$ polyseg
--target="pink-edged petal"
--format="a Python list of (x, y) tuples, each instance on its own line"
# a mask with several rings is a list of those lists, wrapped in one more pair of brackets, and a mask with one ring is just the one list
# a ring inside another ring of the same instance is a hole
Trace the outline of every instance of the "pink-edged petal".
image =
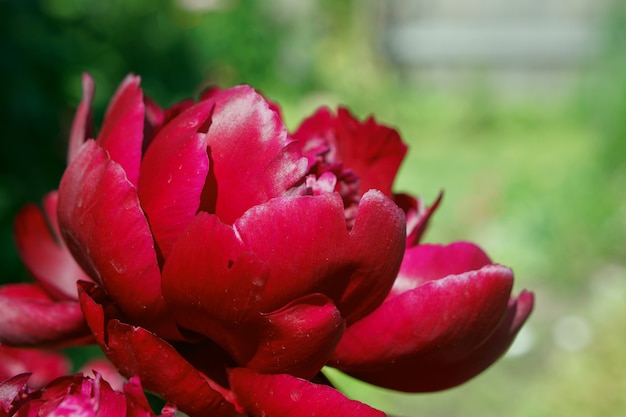
[(108, 151), (112, 159), (122, 166), (127, 178), (132, 184), (136, 185), (139, 174), (139, 169), (142, 153), (142, 147), (144, 123), (144, 105), (143, 96), (140, 86), (140, 77), (129, 75), (124, 80), (115, 93), (106, 111), (101, 130), (98, 135), (97, 140), (102, 147)]
[(73, 344), (84, 343), (91, 340), (89, 330), (86, 326), (79, 304), (75, 301), (56, 301), (52, 299), (38, 286), (30, 284), (12, 284), (0, 287), (0, 312), (0, 343), (12, 345), (54, 345), (59, 346)]
[(498, 265), (488, 265), (478, 270), (464, 273), (429, 282), (388, 300), (375, 311), (347, 329), (332, 359), (333, 366), (359, 376), (365, 372), (386, 369), (400, 369), (409, 362), (413, 368), (407, 367), (403, 382), (410, 379), (423, 366), (430, 366), (435, 363), (449, 361), (465, 355), (480, 346), (494, 330), (505, 314), (513, 282), (513, 275), (511, 269)]
[(70, 138), (69, 142), (67, 160), (69, 164), (78, 152), (83, 143), (88, 139), (93, 137), (92, 114), (92, 104), (95, 92), (95, 85), (91, 76), (86, 73), (82, 73), (82, 84), (83, 96), (75, 114), (70, 133)]
[(127, 179), (121, 166), (108, 157), (108, 153), (93, 141), (88, 141), (65, 172), (60, 184), (58, 207), (59, 224), (67, 245), (78, 262), (89, 275), (103, 286), (131, 321), (152, 330), (164, 332), (167, 336), (176, 337), (177, 331), (162, 298), (160, 287), (160, 272), (150, 228), (140, 206), (134, 186)]
[(122, 391), (126, 379), (121, 375), (110, 361), (102, 357), (98, 357), (90, 360), (80, 368), (79, 372), (86, 376), (95, 376), (99, 375), (110, 384), (112, 388), (118, 391)]
[[(29, 372), (24, 374), (17, 375), (5, 380), (0, 380), (0, 416), (12, 416), (14, 415), (12, 411), (19, 405), (19, 401), (25, 398), (28, 393), (28, 381), (30, 377)], [(6, 414), (2, 414), (3, 411)]]
[[(180, 410), (190, 415), (231, 416), (235, 415), (233, 406), (224, 398), (228, 391), (219, 386), (206, 375), (195, 368), (171, 345), (152, 333), (142, 328), (129, 325), (109, 317), (115, 308), (105, 298), (104, 294), (93, 284), (85, 283), (81, 284), (80, 299), (88, 323), (98, 342), (107, 356), (116, 366), (121, 373), (129, 377), (138, 376), (146, 389), (177, 405)], [(207, 349), (207, 355), (212, 352)]]
[(85, 280), (89, 279), (76, 262), (62, 240), (59, 233), (56, 214), (57, 198), (57, 192), (51, 192), (44, 199), (43, 212), (37, 207), (33, 205), (28, 205), (19, 212), (14, 225), (14, 232), (18, 253), (29, 271), (39, 283), (53, 298), (61, 300), (77, 300), (76, 284), (77, 280)]
[(450, 354), (434, 352), (425, 356), (418, 355), (413, 358), (398, 361), (378, 370), (350, 372), (353, 376), (376, 385), (396, 390), (408, 392), (431, 392), (450, 388), (463, 383), (474, 377), (486, 369), (504, 354), (510, 346), (521, 327), (531, 313), (533, 306), (533, 294), (523, 291), (517, 299), (511, 299), (503, 319), (494, 332), (484, 341), (472, 349), (468, 349)]
[(416, 287), (426, 282), (443, 278), (449, 275), (460, 274), (467, 271), (480, 270), (483, 266), (491, 264), (490, 258), (480, 247), (470, 242), (456, 242), (449, 245), (424, 244), (409, 248), (405, 252), (398, 276), (387, 298), (392, 298)]
[(188, 110), (163, 128), (150, 145), (142, 161), (138, 190), (140, 201), (149, 221), (154, 238), (163, 257), (167, 258), (173, 244), (184, 229), (194, 218), (198, 210), (202, 193), (209, 170), (209, 162), (205, 134), (196, 132), (206, 123), (210, 121), (212, 106), (202, 103)]
[(215, 213), (225, 222), (231, 224), (251, 207), (282, 195), (304, 176), (307, 165), (306, 159), (301, 157), (300, 150), (297, 143), (288, 138), (286, 129), (278, 114), (272, 110), (265, 99), (248, 86), (239, 86), (231, 89), (216, 91), (207, 102), (215, 102), (215, 109), (211, 126), (207, 134), (207, 142), (210, 148), (211, 160), (214, 166), (215, 189), (205, 191), (207, 201), (202, 201), (205, 207), (215, 206)]
[(262, 316), (254, 330), (258, 335), (258, 344), (253, 356), (245, 365), (260, 372), (267, 373), (284, 373), (309, 379), (317, 374), (331, 356), (344, 331), (345, 323), (339, 312), (330, 299), (321, 294), (312, 294), (301, 298), (279, 310)]
[(312, 196), (278, 198), (251, 209), (235, 223), (234, 227), (246, 250), (251, 251), (270, 267), (271, 275), (264, 289), (260, 307), (262, 311), (273, 311), (302, 295), (319, 292), (327, 295), (333, 300), (349, 323), (377, 307), (384, 299), (392, 284), (398, 270), (404, 247), (405, 235), (404, 216), (396, 206), (379, 192), (373, 191), (364, 195), (353, 231), (347, 232), (341, 199), (337, 193)]
[(38, 389), (54, 379), (70, 372), (71, 368), (69, 360), (63, 355), (55, 351), (39, 349), (34, 349), (18, 348), (6, 346), (0, 346), (0, 382), (18, 374), (29, 373), (33, 373), (29, 381), (29, 386), (34, 389)]
[(272, 375), (259, 374), (249, 369), (237, 368), (230, 371), (230, 379), (232, 388), (235, 393), (237, 401), (243, 412), (247, 413), (254, 417), (290, 417), (294, 416), (303, 417), (323, 416), (344, 417), (385, 417), (384, 413), (359, 402), (349, 399), (333, 388), (323, 385), (317, 385), (305, 380), (284, 374)]
[(431, 375), (426, 370), (438, 373), (437, 368), (460, 362), (483, 344), (495, 330), (505, 315), (513, 281), (513, 275), (510, 269), (499, 265), (488, 265), (479, 270), (451, 276), (435, 281), (431, 281), (415, 289), (388, 300), (374, 312), (347, 329), (331, 361), (332, 365), (358, 378), (399, 390), (413, 391)]

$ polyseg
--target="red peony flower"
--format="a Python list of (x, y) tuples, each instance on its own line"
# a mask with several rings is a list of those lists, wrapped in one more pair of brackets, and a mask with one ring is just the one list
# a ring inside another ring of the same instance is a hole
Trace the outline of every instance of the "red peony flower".
[(100, 347), (125, 377), (139, 376), (144, 386), (191, 415), (231, 416), (239, 413), (276, 416), (321, 414), (375, 416), (382, 414), (312, 381), (325, 364), (387, 388), (416, 392), (452, 387), (478, 374), (505, 352), (534, 305), (531, 292), (512, 299), (513, 274), (509, 268), (492, 263), (480, 248), (465, 242), (443, 247), (419, 243), (440, 198), (430, 208), (411, 196), (392, 193), (393, 181), (407, 149), (396, 131), (370, 118), (361, 123), (343, 108), (335, 115), (326, 109), (320, 110), (289, 136), (276, 106), (247, 86), (206, 92), (198, 103), (186, 101), (164, 110), (142, 95), (138, 77), (128, 76), (113, 97), (98, 135), (91, 139), (90, 108), (94, 83), (85, 75), (84, 96), (72, 127), (68, 166), (58, 190), (58, 218), (61, 234), (71, 253), (93, 282), (81, 281), (79, 298), (86, 321)]
[[(8, 417), (37, 416), (57, 416), (114, 417), (147, 417), (156, 416), (150, 407), (138, 378), (133, 378), (125, 384), (123, 392), (113, 390), (107, 382), (98, 375), (94, 378), (84, 376), (79, 374), (57, 378), (41, 388), (33, 390), (28, 385), (29, 374), (20, 374), (6, 380), (0, 380), (0, 415)], [(174, 416), (175, 409), (169, 406), (163, 410), (162, 416)]]

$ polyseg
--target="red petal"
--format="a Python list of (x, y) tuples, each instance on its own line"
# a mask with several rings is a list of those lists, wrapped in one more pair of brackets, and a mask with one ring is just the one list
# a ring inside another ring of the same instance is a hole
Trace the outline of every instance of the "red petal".
[(44, 198), (44, 214), (38, 207), (31, 205), (24, 207), (19, 213), (15, 221), (14, 230), (16, 245), (21, 258), (30, 272), (40, 284), (54, 299), (71, 300), (77, 300), (76, 281), (81, 280), (90, 280), (78, 265), (65, 245), (59, 234), (57, 220), (56, 208), (57, 204), (57, 192), (52, 192)]
[(0, 382), (15, 375), (26, 373), (33, 373), (29, 381), (29, 386), (34, 389), (40, 388), (52, 380), (70, 372), (71, 368), (69, 360), (63, 355), (54, 351), (50, 351), (41, 349), (33, 349), (17, 348), (6, 346), (0, 346)]
[(143, 95), (139, 86), (140, 78), (129, 74), (124, 80), (114, 95), (105, 114), (102, 127), (97, 139), (99, 144), (109, 152), (111, 158), (122, 166), (127, 178), (132, 184), (136, 185), (139, 174), (139, 168), (141, 159), (144, 123), (144, 108)]
[(331, 300), (321, 294), (313, 294), (299, 299), (282, 309), (263, 316), (255, 330), (258, 334), (258, 345), (253, 357), (249, 361), (246, 366), (264, 373), (284, 373), (309, 379), (315, 376), (331, 356), (343, 333), (345, 322)]
[(85, 324), (79, 304), (75, 301), (53, 301), (39, 286), (27, 284), (13, 284), (0, 287), (0, 336), (0, 343), (5, 343), (11, 345), (29, 345), (46, 344), (59, 346), (68, 344), (85, 343), (91, 339), (88, 329)]
[(217, 190), (206, 191), (207, 195), (216, 196), (216, 203), (203, 202), (204, 206), (216, 206), (216, 212), (222, 221), (231, 224), (251, 207), (282, 195), (304, 176), (307, 163), (301, 156), (298, 144), (288, 139), (286, 129), (278, 114), (271, 110), (266, 100), (247, 85), (226, 90), (218, 91), (211, 95), (209, 102), (214, 102), (216, 107), (207, 137), (214, 169)]
[(376, 308), (384, 299), (392, 284), (397, 272), (404, 247), (405, 234), (404, 216), (396, 206), (379, 192), (372, 191), (363, 197), (354, 228), (351, 232), (347, 232), (341, 199), (338, 194), (325, 194), (315, 197), (279, 198), (251, 209), (235, 223), (234, 227), (246, 250), (250, 250), (270, 267), (271, 275), (263, 293), (260, 307), (262, 311), (272, 311), (280, 308), (294, 299), (309, 293), (322, 293), (332, 298), (344, 317), (350, 322)]
[(151, 232), (140, 206), (134, 187), (126, 178), (121, 166), (108, 158), (108, 154), (93, 141), (88, 141), (64, 174), (60, 185), (58, 206), (59, 222), (64, 238), (75, 258), (87, 273), (102, 285), (132, 322), (164, 332), (173, 337), (178, 333), (162, 299), (160, 287), (160, 273)]
[[(155, 393), (167, 401), (175, 403), (181, 411), (191, 415), (234, 416), (233, 406), (227, 402), (222, 394), (227, 394), (226, 390), (218, 385), (188, 362), (174, 347), (154, 334), (142, 328), (128, 325), (110, 317), (112, 304), (100, 304), (106, 301), (98, 288), (92, 284), (82, 284), (80, 299), (84, 309), (86, 318), (93, 332), (108, 358), (114, 363), (122, 374), (128, 377), (138, 376), (146, 389)], [(212, 352), (207, 349), (207, 355)]]
[(200, 212), (187, 230), (182, 234), (164, 265), (162, 286), (165, 297), (178, 323), (183, 327), (202, 334), (216, 341), (226, 348), (230, 343), (231, 338), (237, 339), (241, 334), (237, 327), (238, 323), (244, 323), (259, 314), (261, 294), (268, 276), (267, 266), (260, 262), (251, 252), (242, 252), (240, 244), (231, 226), (223, 224), (216, 216)]
[(407, 392), (428, 392), (446, 389), (459, 385), (476, 376), (487, 368), (503, 355), (510, 346), (521, 327), (531, 313), (533, 305), (533, 294), (528, 292), (522, 292), (517, 300), (511, 299), (507, 310), (503, 319), (496, 329), (485, 341), (471, 349), (453, 354), (446, 354), (447, 352), (436, 353), (398, 361), (384, 369), (372, 371), (354, 372), (353, 375), (365, 381), (384, 387)]
[(424, 244), (409, 248), (405, 252), (398, 276), (388, 297), (391, 298), (419, 286), (426, 282), (443, 278), (449, 275), (459, 274), (469, 271), (474, 271), (492, 263), (486, 253), (478, 246), (469, 242), (456, 242), (449, 245)]
[(305, 120), (293, 136), (302, 142), (305, 150), (321, 138), (325, 139), (330, 147), (329, 163), (343, 163), (343, 168), (354, 172), (360, 177), (360, 194), (364, 193), (371, 189), (376, 189), (391, 197), (391, 188), (399, 167), (407, 152), (407, 148), (396, 131), (384, 125), (380, 125), (371, 117), (363, 122), (358, 121), (347, 109), (340, 108), (336, 117), (331, 114), (327, 108), (321, 108), (312, 116)]
[(77, 154), (80, 148), (85, 141), (93, 137), (92, 114), (92, 104), (95, 91), (95, 85), (93, 80), (89, 74), (83, 72), (82, 81), (83, 96), (75, 114), (70, 133), (70, 138), (68, 148), (68, 154), (67, 159), (69, 164)]
[(243, 411), (250, 414), (254, 417), (291, 417), (295, 416), (302, 417), (324, 416), (343, 417), (384, 417), (385, 414), (362, 403), (347, 399), (344, 395), (332, 388), (324, 385), (317, 385), (301, 379), (286, 374), (272, 375), (264, 375), (245, 368), (237, 368), (230, 371), (230, 379), (232, 388)]
[(200, 205), (200, 199), (209, 168), (209, 164), (205, 134), (196, 132), (201, 125), (205, 123), (210, 116), (213, 107), (202, 103), (188, 110), (165, 126), (155, 138), (148, 149), (142, 162), (138, 188), (141, 204), (149, 220), (152, 232), (162, 255), (167, 258), (173, 244), (184, 229), (194, 218)]
[(341, 312), (348, 311), (344, 316), (349, 324), (354, 322), (367, 315), (380, 305), (385, 298), (393, 284), (399, 268), (405, 248), (406, 230), (404, 214), (395, 204), (380, 192), (371, 190), (364, 194), (359, 204), (358, 212), (353, 229), (350, 234), (350, 246), (348, 250), (351, 256), (357, 259), (355, 264), (360, 266), (351, 278), (339, 304)]
[(497, 265), (487, 265), (481, 269), (429, 282), (389, 300), (371, 314), (348, 328), (333, 357), (333, 363), (339, 368), (361, 377), (368, 371), (391, 369), (403, 372), (396, 385), (408, 383), (423, 366), (430, 368), (435, 363), (444, 363), (464, 356), (482, 344), (496, 328), (505, 313), (513, 281), (513, 275), (510, 269)]

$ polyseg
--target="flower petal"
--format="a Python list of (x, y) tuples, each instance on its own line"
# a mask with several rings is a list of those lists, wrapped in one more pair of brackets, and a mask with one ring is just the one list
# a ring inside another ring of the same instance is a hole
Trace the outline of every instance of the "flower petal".
[(0, 416), (12, 416), (14, 411), (18, 408), (21, 400), (25, 398), (29, 391), (27, 384), (28, 379), (30, 378), (30, 374), (27, 373), (14, 376), (6, 380), (0, 380)]
[[(342, 333), (344, 324), (340, 314), (330, 299), (321, 294), (312, 294), (293, 300), (271, 312), (263, 309), (263, 293), (270, 271), (252, 252), (242, 250), (241, 243), (232, 227), (221, 223), (217, 216), (200, 213), (177, 242), (174, 249), (164, 265), (162, 286), (165, 298), (180, 326), (201, 334), (217, 342), (242, 366), (248, 366), (264, 372), (286, 372), (301, 376), (311, 377), (317, 373), (330, 356)], [(344, 221), (341, 233), (346, 234)]]
[(128, 377), (138, 376), (146, 389), (157, 394), (167, 401), (175, 403), (180, 410), (190, 415), (234, 416), (234, 407), (224, 399), (223, 394), (227, 394), (227, 390), (219, 386), (182, 357), (174, 347), (154, 334), (142, 328), (129, 325), (109, 317), (111, 304), (100, 304), (105, 301), (102, 294), (95, 285), (86, 283), (81, 286), (80, 300), (85, 312), (87, 321), (107, 357), (114, 363), (122, 374)]
[(471, 349), (453, 354), (447, 354), (443, 352), (424, 355), (417, 355), (413, 358), (398, 361), (383, 369), (350, 373), (356, 377), (373, 384), (392, 389), (409, 392), (431, 392), (450, 388), (461, 384), (481, 373), (490, 366), (507, 351), (521, 327), (531, 313), (533, 306), (533, 294), (524, 290), (517, 299), (512, 298), (503, 319), (496, 329), (485, 341)]
[(303, 417), (323, 416), (344, 417), (385, 417), (384, 413), (359, 402), (347, 399), (344, 395), (332, 388), (324, 385), (317, 385), (305, 380), (284, 374), (274, 375), (263, 375), (246, 368), (237, 368), (230, 371), (230, 381), (238, 403), (243, 411), (254, 417), (290, 417), (294, 416)]
[(351, 278), (347, 287), (338, 305), (341, 311), (348, 311), (344, 316), (350, 325), (371, 312), (381, 304), (392, 286), (398, 271), (405, 248), (406, 236), (405, 216), (397, 206), (380, 192), (375, 190), (370, 190), (363, 195), (359, 204), (359, 209), (354, 226), (350, 234), (350, 246), (348, 250), (351, 256), (358, 260), (354, 263), (360, 267)]
[(399, 167), (407, 152), (407, 147), (402, 141), (397, 131), (386, 126), (378, 124), (372, 116), (363, 122), (358, 121), (346, 108), (339, 108), (336, 117), (326, 108), (321, 108), (315, 114), (304, 121), (293, 136), (302, 142), (305, 149), (317, 149), (321, 138), (325, 141), (330, 148), (330, 153), (324, 156), (329, 164), (342, 163), (344, 169), (350, 170), (357, 174), (360, 179), (360, 193), (363, 194), (372, 188), (382, 192), (388, 197), (392, 197), (391, 188)]
[(431, 206), (426, 208), (421, 200), (406, 194), (394, 194), (394, 202), (405, 212), (407, 219), (407, 247), (412, 247), (418, 245), (426, 230), (429, 224), (431, 217), (441, 203), (443, 196), (443, 192), (440, 192), (437, 198)]
[(388, 298), (391, 298), (416, 287), (426, 282), (443, 278), (449, 275), (460, 274), (464, 272), (478, 270), (484, 266), (492, 263), (486, 253), (478, 246), (470, 242), (456, 242), (449, 245), (424, 244), (409, 248), (405, 251), (400, 270)]
[(93, 138), (92, 113), (92, 104), (95, 91), (95, 85), (93, 80), (89, 74), (83, 72), (82, 79), (83, 96), (75, 114), (70, 133), (70, 138), (69, 142), (67, 160), (69, 164), (78, 152), (83, 143), (88, 139)]
[(224, 90), (216, 91), (208, 102), (215, 102), (215, 110), (210, 128), (207, 133), (207, 142), (210, 148), (211, 160), (214, 165), (215, 189), (205, 192), (215, 200), (203, 202), (203, 206), (215, 206), (215, 212), (223, 222), (231, 224), (251, 207), (283, 194), (304, 177), (307, 163), (301, 156), (298, 144), (288, 139), (286, 129), (278, 114), (271, 110), (266, 100), (247, 85)]
[(83, 147), (63, 176), (59, 190), (58, 213), (61, 230), (67, 244), (77, 261), (90, 276), (104, 287), (131, 321), (150, 329), (165, 332), (168, 336), (176, 337), (177, 333), (173, 320), (170, 316), (161, 295), (160, 284), (160, 273), (151, 232), (140, 206), (135, 189), (125, 176), (121, 166), (109, 158), (106, 151), (90, 140)]
[(330, 299), (321, 294), (312, 294), (294, 301), (289, 305), (275, 312), (263, 315), (258, 325), (254, 329), (258, 336), (258, 346), (252, 357), (245, 366), (266, 373), (284, 373), (309, 379), (315, 376), (321, 369), (331, 356), (344, 331), (345, 323), (339, 312)]
[(55, 351), (50, 350), (17, 348), (6, 346), (0, 346), (0, 382), (18, 374), (29, 373), (33, 373), (29, 381), (29, 386), (34, 389), (38, 389), (54, 379), (70, 372), (71, 368), (69, 360), (63, 355)]
[(405, 238), (404, 216), (396, 206), (379, 192), (373, 191), (363, 197), (354, 227), (351, 232), (347, 232), (341, 197), (335, 193), (328, 193), (317, 196), (289, 197), (274, 199), (265, 204), (254, 207), (247, 212), (233, 225), (245, 249), (251, 251), (270, 267), (271, 275), (264, 289), (260, 306), (261, 311), (275, 311), (294, 299), (309, 293), (323, 293), (332, 299), (349, 323), (376, 308), (384, 299), (392, 285), (400, 264)]
[[(332, 359), (332, 365), (359, 378), (396, 389), (412, 390), (412, 381), (427, 379), (432, 373), (425, 373), (424, 369), (437, 373), (437, 365), (449, 363), (465, 357), (479, 347), (489, 337), (505, 315), (514, 276), (509, 268), (498, 265), (487, 265), (479, 270), (464, 273), (429, 282), (388, 300), (374, 312), (347, 329)], [(378, 375), (390, 376), (394, 377), (385, 378)]]
[(28, 205), (19, 212), (14, 225), (14, 231), (17, 249), (22, 260), (30, 272), (39, 283), (54, 299), (65, 300), (77, 300), (76, 281), (81, 280), (90, 280), (78, 265), (65, 245), (59, 234), (56, 209), (57, 203), (57, 192), (51, 192), (44, 199), (43, 212), (37, 207), (33, 205)]
[(207, 103), (200, 103), (182, 114), (164, 127), (151, 143), (142, 161), (138, 187), (138, 192), (142, 207), (149, 221), (154, 238), (163, 257), (167, 258), (173, 244), (184, 229), (194, 218), (199, 208), (201, 195), (209, 169), (209, 162), (205, 134), (196, 132), (203, 124), (210, 120), (212, 109)]
[(268, 268), (251, 253), (243, 251), (232, 227), (224, 224), (214, 215), (200, 213), (180, 237), (163, 267), (162, 282), (163, 293), (170, 308), (180, 326), (204, 335), (216, 341), (224, 347), (231, 345), (230, 339), (241, 337), (238, 325), (247, 322), (261, 311), (259, 305), (262, 290), (268, 278)]
[(79, 304), (75, 301), (56, 301), (50, 298), (39, 286), (30, 284), (11, 284), (0, 287), (0, 339), (0, 343), (12, 345), (39, 345), (43, 344), (59, 346), (73, 344), (85, 343), (92, 340), (85, 322)]
[(136, 186), (139, 173), (139, 169), (142, 153), (142, 147), (144, 123), (144, 108), (143, 95), (139, 86), (140, 78), (129, 74), (124, 80), (114, 95), (105, 114), (102, 127), (97, 139), (98, 143), (109, 152), (111, 158), (122, 166), (127, 178), (132, 184)]

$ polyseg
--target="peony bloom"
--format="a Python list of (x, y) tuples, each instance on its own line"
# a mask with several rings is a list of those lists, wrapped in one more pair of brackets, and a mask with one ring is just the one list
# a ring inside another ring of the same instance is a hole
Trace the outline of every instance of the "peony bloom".
[[(93, 378), (79, 374), (57, 378), (41, 388), (34, 390), (28, 387), (29, 374), (20, 374), (0, 382), (0, 415), (9, 417), (16, 416), (68, 416), (103, 417), (148, 417), (155, 416), (146, 398), (138, 378), (133, 378), (125, 384), (123, 392), (115, 391), (101, 376), (97, 375)], [(174, 416), (175, 409), (168, 406), (160, 416)]]
[(238, 413), (275, 416), (300, 415), (381, 416), (379, 412), (314, 382), (323, 366), (329, 365), (379, 386), (412, 392), (437, 390), (457, 385), (478, 374), (504, 353), (533, 308), (532, 293), (511, 297), (513, 275), (510, 269), (493, 263), (479, 247), (465, 242), (440, 247), (419, 242), (439, 199), (430, 208), (411, 196), (392, 193), (393, 181), (407, 149), (396, 131), (370, 118), (361, 123), (343, 108), (335, 115), (323, 108), (303, 123), (292, 135), (287, 132), (276, 106), (247, 86), (205, 92), (199, 102), (185, 101), (165, 110), (143, 96), (137, 77), (128, 76), (113, 97), (98, 135), (91, 135), (90, 112), (94, 83), (85, 75), (83, 100), (74, 121), (68, 154), (70, 162), (59, 187), (57, 211), (60, 235), (89, 280), (79, 283), (79, 299), (86, 322), (104, 352), (125, 377), (139, 376), (144, 386), (190, 415), (232, 416)]

